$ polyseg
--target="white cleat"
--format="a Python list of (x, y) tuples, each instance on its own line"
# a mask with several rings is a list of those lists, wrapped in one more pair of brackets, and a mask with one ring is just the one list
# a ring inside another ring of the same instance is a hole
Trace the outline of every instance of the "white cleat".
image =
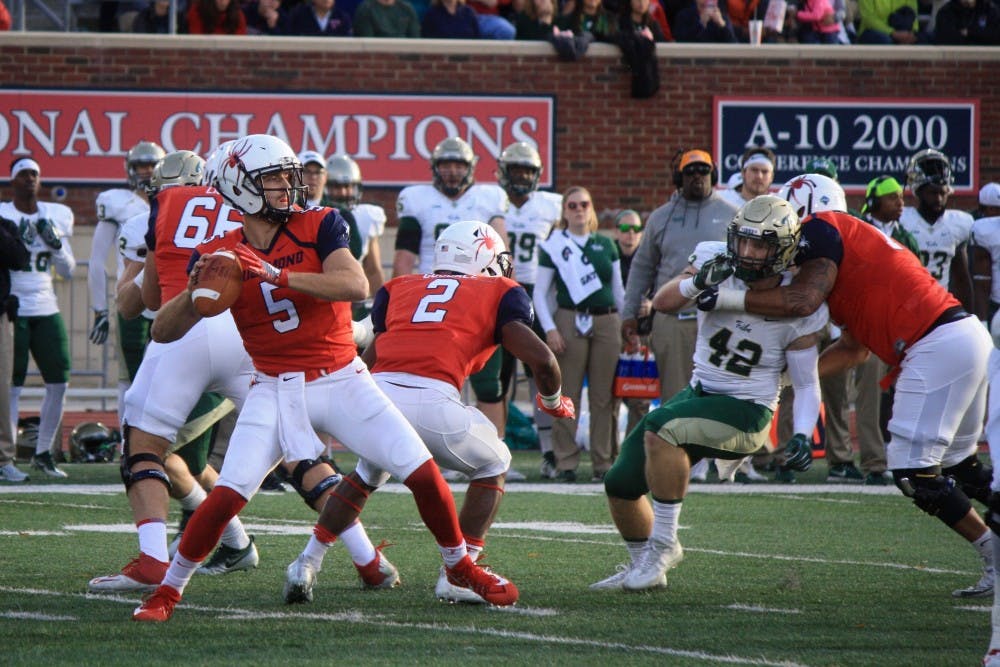
[(625, 578), (622, 585), (623, 589), (634, 591), (666, 587), (666, 572), (677, 565), (683, 558), (683, 550), (679, 542), (675, 542), (670, 548), (656, 546), (651, 541), (642, 562), (634, 567)]
[(312, 564), (308, 562), (301, 555), (289, 565), (286, 571), (286, 581), (284, 587), (283, 594), (286, 604), (308, 603), (313, 601), (313, 589), (318, 571)]
[(981, 579), (970, 587), (954, 590), (952, 596), (958, 598), (978, 598), (992, 596), (993, 594), (995, 578), (995, 570), (991, 567), (985, 567)]
[(622, 590), (624, 581), (633, 568), (633, 564), (622, 563), (616, 566), (616, 572), (610, 576), (604, 579), (589, 585), (590, 590)]
[(435, 589), (435, 594), (438, 599), (452, 603), (479, 604), (486, 604), (485, 600), (472, 590), (452, 584), (448, 579), (445, 567), (441, 566), (440, 573)]

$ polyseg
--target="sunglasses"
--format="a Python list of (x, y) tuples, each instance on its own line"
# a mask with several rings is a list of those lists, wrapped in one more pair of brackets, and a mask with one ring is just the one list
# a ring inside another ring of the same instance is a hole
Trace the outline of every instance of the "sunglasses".
[(571, 210), (577, 210), (578, 208), (582, 210), (586, 210), (590, 207), (591, 203), (590, 201), (581, 201), (579, 202), (571, 201), (567, 203), (567, 207)]
[(634, 232), (638, 233), (642, 231), (642, 226), (640, 225), (619, 224), (618, 227), (619, 231), (624, 232)]
[(693, 165), (684, 168), (682, 173), (687, 176), (700, 175), (708, 175), (711, 171), (711, 167), (703, 164)]

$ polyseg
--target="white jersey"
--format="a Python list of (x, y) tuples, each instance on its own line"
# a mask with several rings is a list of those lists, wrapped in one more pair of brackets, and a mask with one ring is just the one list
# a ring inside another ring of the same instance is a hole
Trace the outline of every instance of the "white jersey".
[(76, 263), (69, 240), (73, 233), (74, 221), (73, 213), (67, 206), (56, 203), (38, 202), (38, 211), (33, 214), (21, 213), (11, 202), (0, 203), (0, 216), (13, 221), (20, 228), (28, 226), (34, 231), (36, 223), (42, 219), (48, 219), (63, 241), (61, 251), (52, 250), (35, 232), (33, 240), (27, 246), (30, 253), (29, 266), (24, 270), (11, 270), (11, 292), (19, 298), (19, 316), (45, 316), (59, 313), (59, 308), (53, 286), (52, 267), (66, 280), (71, 279)]
[[(144, 263), (148, 252), (145, 236), (149, 225), (149, 212), (135, 215), (123, 222), (120, 226), (117, 241), (120, 259), (125, 259), (136, 262)], [(154, 319), (156, 311), (144, 308), (142, 316), (148, 319)]]
[[(132, 189), (117, 188), (101, 192), (96, 199), (96, 203), (98, 223), (105, 222), (113, 225), (120, 231), (125, 222), (136, 215), (143, 214), (148, 218), (150, 208), (148, 202)], [(117, 275), (120, 275), (124, 267), (120, 256), (116, 252), (117, 266)], [(90, 261), (98, 261), (102, 263), (107, 259), (92, 257)]]
[[(698, 383), (709, 393), (722, 394), (763, 405), (773, 410), (777, 407), (781, 374), (786, 365), (785, 351), (790, 344), (799, 338), (822, 330), (829, 320), (828, 306), (824, 303), (815, 312), (804, 318), (770, 318), (754, 314), (726, 310), (698, 311), (698, 332), (695, 351), (692, 384)], [(701, 242), (696, 247), (691, 263), (698, 269), (704, 261), (726, 250), (724, 242)], [(744, 290), (748, 288), (744, 282), (731, 276), (720, 286)], [(789, 284), (792, 275), (785, 273), (781, 284)]]
[(420, 224), (421, 238), (417, 273), (430, 273), (433, 261), (435, 241), (440, 232), (454, 222), (472, 220), (488, 223), (494, 217), (505, 217), (509, 204), (505, 190), (496, 185), (474, 184), (459, 197), (453, 201), (430, 184), (405, 187), (400, 193), (397, 200), (397, 214), (400, 221), (406, 218), (413, 218)]
[(900, 224), (915, 237), (920, 249), (920, 257), (923, 264), (943, 288), (948, 289), (949, 285), (951, 263), (959, 246), (969, 241), (973, 220), (972, 216), (965, 212), (949, 208), (932, 224), (927, 222), (914, 207), (905, 207), (900, 218)]
[(748, 200), (744, 199), (740, 191), (730, 188), (717, 191), (722, 199), (740, 209)]
[(520, 209), (511, 202), (505, 218), (508, 248), (514, 259), (514, 279), (523, 285), (535, 285), (538, 267), (538, 246), (547, 239), (553, 227), (561, 219), (562, 203), (562, 196), (557, 193), (534, 191)]
[(970, 240), (971, 244), (982, 248), (990, 254), (992, 282), (990, 300), (996, 303), (1000, 303), (1000, 216), (976, 219), (973, 223), (971, 229)]
[(379, 243), (378, 239), (383, 235), (387, 218), (385, 211), (381, 206), (363, 203), (356, 206), (350, 210), (354, 217), (361, 243), (361, 258), (365, 258), (368, 254), (371, 243)]

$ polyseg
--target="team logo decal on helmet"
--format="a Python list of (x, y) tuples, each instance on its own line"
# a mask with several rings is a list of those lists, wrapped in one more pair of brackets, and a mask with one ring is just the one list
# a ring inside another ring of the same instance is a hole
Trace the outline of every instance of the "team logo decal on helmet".
[(450, 271), (467, 275), (510, 276), (513, 269), (511, 254), (507, 251), (505, 243), (498, 233), (486, 224), (476, 221), (462, 221), (452, 224), (443, 231), (436, 241), (434, 260), (432, 270), (436, 273), (440, 271)]

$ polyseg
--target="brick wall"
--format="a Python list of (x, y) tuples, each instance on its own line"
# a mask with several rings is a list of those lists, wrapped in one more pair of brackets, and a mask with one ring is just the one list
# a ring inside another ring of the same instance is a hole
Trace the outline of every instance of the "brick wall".
[[(52, 33), (7, 33), (0, 44), (0, 85), (37, 87), (322, 92), (381, 92), (490, 94), (519, 93), (554, 94), (556, 98), (556, 164), (552, 167), (559, 189), (575, 183), (588, 186), (602, 209), (629, 207), (649, 211), (665, 199), (670, 191), (669, 159), (677, 147), (712, 144), (712, 95), (781, 95), (827, 97), (977, 97), (981, 99), (981, 181), (1000, 180), (1000, 49), (905, 47), (880, 48), (773, 45), (762, 47), (674, 44), (659, 46), (662, 89), (652, 100), (629, 99), (629, 80), (615, 48), (594, 44), (584, 61), (561, 63), (547, 44), (353, 39), (99, 35)], [(93, 201), (99, 188), (73, 187), (66, 201), (76, 210), (81, 224), (93, 223)], [(392, 208), (396, 191), (368, 189), (368, 199)], [(972, 197), (954, 202), (967, 209), (975, 205)], [(10, 197), (6, 188), (0, 188), (0, 197)]]

